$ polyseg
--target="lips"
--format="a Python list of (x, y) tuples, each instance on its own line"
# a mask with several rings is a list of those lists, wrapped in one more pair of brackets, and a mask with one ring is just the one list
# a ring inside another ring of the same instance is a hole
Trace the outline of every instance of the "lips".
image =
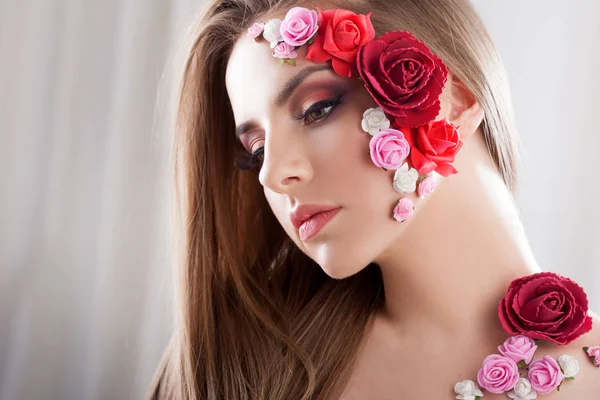
[(308, 205), (301, 205), (291, 212), (290, 213), (290, 219), (293, 225), (298, 230), (302, 224), (316, 214), (340, 208), (339, 206)]

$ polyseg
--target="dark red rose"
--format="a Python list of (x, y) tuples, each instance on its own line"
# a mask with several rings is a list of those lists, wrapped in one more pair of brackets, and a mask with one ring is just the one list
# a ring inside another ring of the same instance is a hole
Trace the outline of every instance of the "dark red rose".
[(461, 150), (463, 143), (460, 138), (457, 128), (446, 120), (433, 121), (413, 128), (405, 127), (397, 127), (404, 135), (410, 146), (410, 160), (414, 168), (422, 175), (426, 175), (434, 171), (445, 177), (449, 176), (458, 172), (452, 163), (454, 163), (456, 154)]
[(439, 98), (447, 79), (448, 70), (440, 58), (431, 52), (427, 46), (408, 32), (402, 31), (394, 31), (385, 34), (363, 46), (357, 53), (357, 68), (366, 88), (377, 103), (384, 111), (394, 118), (397, 126), (415, 127), (430, 122), (436, 118), (441, 108)]
[(319, 26), (318, 35), (314, 37), (314, 42), (308, 47), (306, 58), (315, 62), (323, 62), (328, 60), (332, 60), (332, 67), (337, 74), (347, 77), (351, 77), (352, 71), (355, 67), (356, 61), (356, 56), (359, 49), (375, 37), (375, 32), (370, 19), (371, 12), (366, 15), (356, 14), (347, 10), (339, 9), (335, 9), (324, 11), (317, 8)]
[(588, 313), (588, 297), (581, 286), (569, 279), (550, 272), (542, 272), (514, 280), (510, 284), (506, 295), (499, 303), (498, 312), (500, 321), (506, 332), (512, 335), (517, 334), (522, 334), (534, 339), (540, 339), (564, 346), (592, 329), (592, 320)]

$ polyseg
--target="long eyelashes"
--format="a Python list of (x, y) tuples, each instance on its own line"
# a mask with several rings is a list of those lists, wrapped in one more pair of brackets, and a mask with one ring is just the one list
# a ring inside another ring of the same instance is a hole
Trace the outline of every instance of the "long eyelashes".
[[(314, 103), (303, 112), (293, 117), (296, 120), (302, 121), (306, 126), (323, 120), (330, 115), (333, 110), (342, 102), (344, 94), (339, 94), (341, 95), (319, 101)], [(264, 155), (264, 147), (261, 147), (252, 153), (245, 148), (236, 154), (234, 163), (237, 168), (244, 170), (251, 170), (262, 163)]]

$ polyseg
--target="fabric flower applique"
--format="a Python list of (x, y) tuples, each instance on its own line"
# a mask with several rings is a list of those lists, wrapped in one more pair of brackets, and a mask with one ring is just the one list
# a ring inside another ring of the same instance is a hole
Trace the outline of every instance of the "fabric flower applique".
[(483, 388), (494, 394), (500, 394), (505, 392), (514, 388), (520, 376), (517, 363), (510, 358), (501, 355), (491, 354), (484, 359), (483, 364), (479, 371), (477, 376), (478, 384)]
[(560, 345), (566, 345), (592, 329), (592, 320), (588, 313), (588, 302), (587, 295), (581, 287), (570, 279), (563, 277), (551, 272), (541, 272), (513, 280), (509, 286), (506, 296), (500, 301), (498, 308), (499, 319), (505, 331), (510, 334), (523, 334), (533, 339), (543, 340)]
[(264, 39), (270, 43), (270, 47), (273, 48), (281, 41), (283, 41), (283, 38), (280, 32), (280, 28), (283, 21), (279, 19), (271, 19), (264, 25), (264, 29), (262, 34)]
[(574, 358), (570, 356), (565, 354), (560, 356), (557, 360), (560, 367), (563, 373), (565, 379), (573, 380), (580, 370), (579, 362)]
[(401, 198), (396, 206), (393, 211), (393, 215), (394, 219), (400, 222), (403, 222), (411, 216), (414, 212), (414, 205), (413, 201), (409, 198)]
[(389, 129), (380, 130), (376, 135), (371, 138), (369, 145), (371, 158), (374, 164), (378, 167), (386, 169), (395, 169), (399, 168), (410, 153), (410, 147), (402, 132), (391, 128)]
[(515, 387), (511, 391), (507, 392), (507, 396), (512, 399), (517, 400), (531, 400), (537, 398), (537, 393), (532, 387), (530, 382), (525, 378), (519, 378)]
[(248, 29), (247, 34), (251, 38), (255, 39), (261, 35), (263, 33), (265, 24), (263, 23), (257, 23), (259, 22), (255, 23)]
[(287, 62), (295, 65), (295, 59), (298, 55), (296, 50), (294, 46), (288, 45), (290, 44), (283, 42), (279, 42), (273, 49), (273, 56), (277, 58), (280, 63)]
[(501, 354), (512, 359), (517, 363), (519, 367), (524, 367), (530, 363), (538, 347), (535, 343), (534, 340), (524, 335), (516, 335), (508, 338), (498, 349)]
[(442, 60), (436, 55), (421, 41), (415, 38), (411, 33), (404, 31), (395, 31), (384, 34), (359, 49), (357, 56), (357, 68), (367, 90), (379, 106), (387, 113), (393, 117), (395, 126), (414, 127), (428, 123), (436, 118), (441, 108), (439, 97), (446, 83), (448, 71)]
[(396, 191), (400, 193), (413, 193), (416, 189), (416, 183), (419, 177), (417, 170), (409, 167), (408, 163), (404, 163), (401, 167), (396, 170), (394, 175), (393, 182), (393, 186)]
[(381, 108), (377, 107), (378, 108), (369, 108), (363, 113), (363, 117), (361, 125), (362, 129), (366, 132), (374, 136), (381, 130), (390, 128), (390, 122)]
[(322, 10), (317, 7), (319, 26), (318, 35), (314, 37), (314, 42), (307, 49), (307, 59), (316, 62), (322, 62), (331, 60), (333, 69), (339, 76), (351, 77), (353, 71), (356, 67), (356, 57), (359, 50), (374, 39), (375, 32), (370, 19), (371, 12), (367, 15), (357, 14), (344, 9)]
[(584, 352), (585, 352), (588, 357), (596, 367), (600, 367), (600, 346), (594, 346), (590, 347), (583, 347)]
[(432, 176), (427, 176), (418, 184), (418, 188), (417, 190), (418, 196), (422, 199), (428, 196), (435, 190), (436, 186), (436, 182), (434, 177)]
[(456, 399), (465, 400), (477, 400), (484, 396), (479, 387), (471, 380), (464, 380), (455, 384), (454, 390), (457, 394)]
[(316, 11), (307, 9), (303, 7), (292, 7), (287, 13), (284, 19), (280, 25), (280, 33), (283, 41), (291, 46), (301, 46), (310, 41), (319, 28), (318, 23), (318, 16)]
[(545, 355), (543, 358), (535, 360), (530, 364), (527, 377), (533, 388), (535, 390), (540, 394), (546, 394), (551, 392), (560, 385), (564, 377), (564, 375), (559, 365), (552, 357)]

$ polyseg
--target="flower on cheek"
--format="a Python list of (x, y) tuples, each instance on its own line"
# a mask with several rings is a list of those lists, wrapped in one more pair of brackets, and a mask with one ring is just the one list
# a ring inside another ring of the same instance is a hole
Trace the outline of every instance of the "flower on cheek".
[(347, 10), (338, 9), (323, 11), (318, 8), (318, 17), (319, 25), (318, 36), (314, 37), (314, 42), (308, 47), (306, 59), (316, 62), (321, 62), (332, 60), (332, 67), (337, 74), (347, 77), (351, 77), (356, 64), (356, 57), (358, 50), (372, 40), (375, 36), (375, 31), (370, 20), (371, 13), (366, 15), (356, 14)]
[(563, 373), (565, 378), (570, 379), (574, 379), (575, 375), (579, 373), (580, 369), (578, 360), (566, 354), (559, 356), (558, 360), (557, 360)]
[(456, 154), (461, 150), (463, 143), (460, 138), (457, 128), (446, 120), (445, 119), (437, 121), (433, 121), (414, 128), (406, 127), (399, 128), (404, 134), (411, 147), (411, 161), (414, 167), (418, 170), (420, 174), (426, 175), (434, 171), (445, 177), (454, 174), (458, 172), (452, 164), (454, 163)]
[(290, 45), (285, 42), (279, 42), (273, 49), (273, 56), (277, 58), (284, 59), (293, 59), (297, 57), (298, 55), (296, 49), (295, 51), (295, 47)]
[(393, 211), (393, 216), (396, 221), (402, 222), (409, 218), (414, 212), (414, 204), (412, 200), (408, 198), (401, 198), (396, 206)]
[(596, 367), (600, 367), (600, 346), (593, 346), (591, 347), (583, 347), (583, 349), (588, 357)]
[(280, 27), (283, 21), (279, 19), (271, 19), (265, 24), (263, 34), (264, 39), (270, 42), (270, 47), (273, 48), (280, 42), (283, 40), (280, 31)]
[(289, 10), (280, 26), (280, 33), (284, 41), (291, 46), (301, 46), (308, 42), (317, 31), (318, 29), (318, 16), (316, 11), (307, 9), (302, 7), (294, 7)]
[(542, 358), (534, 361), (529, 365), (528, 378), (534, 390), (541, 394), (545, 394), (549, 393), (558, 387), (562, 381), (564, 377), (559, 365), (552, 357), (547, 355)]
[(369, 108), (363, 113), (363, 117), (361, 125), (362, 129), (372, 135), (376, 135), (380, 130), (387, 129), (390, 127), (390, 122), (381, 108), (377, 107), (378, 108)]
[(531, 400), (537, 398), (537, 393), (533, 390), (530, 382), (525, 378), (520, 378), (512, 391), (507, 392), (507, 396), (512, 399), (519, 400)]
[(410, 150), (410, 147), (402, 132), (394, 129), (384, 129), (371, 138), (369, 145), (371, 158), (374, 164), (378, 167), (388, 169), (395, 169), (400, 167), (409, 154)]
[(419, 183), (418, 188), (418, 196), (422, 199), (428, 196), (435, 190), (436, 186), (436, 182), (433, 176), (428, 176)]
[(505, 341), (504, 344), (498, 347), (499, 352), (503, 355), (512, 359), (518, 363), (522, 361), (526, 364), (530, 363), (538, 347), (532, 339), (524, 335), (515, 335), (517, 336), (512, 336)]
[(474, 400), (478, 397), (483, 397), (483, 393), (476, 385), (473, 381), (469, 380), (464, 380), (459, 382), (455, 385), (454, 389), (457, 394), (456, 399), (463, 400)]
[(413, 168), (409, 168), (408, 163), (404, 163), (400, 168), (396, 170), (393, 180), (393, 186), (396, 191), (400, 193), (411, 193), (415, 191), (416, 187), (416, 182), (419, 176), (418, 172)]

